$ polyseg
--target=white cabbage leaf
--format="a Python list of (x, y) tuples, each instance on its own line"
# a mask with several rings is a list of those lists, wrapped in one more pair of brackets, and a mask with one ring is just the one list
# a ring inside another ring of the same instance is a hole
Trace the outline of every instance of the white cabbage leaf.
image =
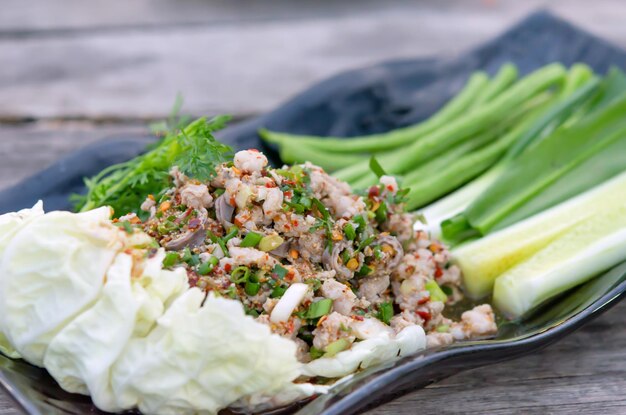
[(0, 313), (3, 317), (2, 330), (10, 343), (24, 359), (41, 367), (48, 343), (65, 325), (83, 311), (91, 306), (99, 296), (104, 282), (104, 277), (116, 254), (122, 247), (123, 232), (109, 221), (110, 209), (105, 207), (83, 213), (53, 212), (34, 218), (14, 235), (8, 242), (0, 265)]
[(211, 414), (248, 395), (255, 394), (273, 394), (283, 389), (299, 375), (301, 365), (296, 358), (296, 346), (294, 342), (271, 333), (269, 327), (257, 322), (245, 314), (240, 302), (211, 295), (207, 297), (198, 288), (192, 288), (175, 300), (162, 317), (157, 320), (158, 324), (147, 337), (132, 339), (121, 357), (112, 368), (111, 375), (112, 386), (120, 406), (128, 408), (136, 406), (144, 413), (173, 414)]
[[(12, 212), (0, 215), (0, 258), (1, 258), (8, 243), (18, 231), (33, 219), (44, 214), (42, 201), (38, 201), (31, 209), (24, 209), (17, 212)], [(0, 314), (0, 352), (12, 358), (20, 358), (19, 354), (10, 344), (2, 330), (2, 314)]]
[(354, 343), (351, 348), (339, 353), (333, 357), (323, 357), (307, 363), (303, 368), (303, 374), (311, 377), (320, 376), (330, 378), (339, 378), (353, 373), (360, 368), (364, 369), (383, 362), (388, 362), (400, 357), (412, 354), (426, 347), (426, 337), (422, 327), (415, 325), (404, 328), (394, 337), (383, 335)]
[(154, 325), (158, 317), (162, 315), (167, 304), (188, 288), (186, 272), (181, 268), (171, 271), (161, 269), (165, 254), (162, 248), (152, 257), (146, 260), (141, 256), (137, 258), (125, 253), (118, 254), (108, 271), (102, 293), (95, 304), (66, 325), (51, 341), (47, 349), (44, 360), (44, 366), (65, 391), (90, 395), (98, 408), (112, 412), (129, 409), (118, 405), (113, 393), (110, 382), (110, 368), (118, 358), (133, 335), (144, 336)]

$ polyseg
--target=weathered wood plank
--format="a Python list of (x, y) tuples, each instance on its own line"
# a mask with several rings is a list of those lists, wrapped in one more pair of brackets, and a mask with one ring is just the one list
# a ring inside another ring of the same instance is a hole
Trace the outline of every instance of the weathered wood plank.
[[(186, 97), (188, 111), (195, 115), (223, 112), (246, 115), (264, 112), (316, 81), (344, 70), (394, 58), (455, 54), (493, 36), (544, 2), (540, 0), (488, 2), (404, 2), (395, 7), (372, 6), (369, 2), (363, 7), (332, 6), (326, 12), (325, 4), (314, 7), (312, 2), (300, 12), (286, 2), (266, 10), (242, 1), (250, 10), (237, 17), (235, 6), (225, 6), (226, 2), (173, 8), (170, 2), (143, 3), (135, 6), (115, 6), (107, 13), (103, 2), (85, 5), (67, 0), (52, 4), (40, 2), (35, 6), (15, 2), (3, 9), (0, 31), (0, 56), (10, 65), (0, 65), (0, 119), (85, 117), (126, 119), (157, 118), (166, 115), (178, 91)], [(626, 3), (597, 0), (590, 9), (586, 0), (558, 1), (549, 3), (550, 8), (589, 29), (626, 46), (626, 28), (621, 17), (626, 11)], [(199, 11), (192, 15), (193, 6)]]
[(99, 140), (106, 139), (123, 138), (125, 135), (147, 133), (149, 128), (142, 124), (134, 124), (118, 125), (105, 124), (97, 125), (86, 122), (57, 123), (53, 122), (39, 122), (17, 125), (0, 127), (0, 188), (7, 187), (44, 168), (62, 156), (80, 147)]

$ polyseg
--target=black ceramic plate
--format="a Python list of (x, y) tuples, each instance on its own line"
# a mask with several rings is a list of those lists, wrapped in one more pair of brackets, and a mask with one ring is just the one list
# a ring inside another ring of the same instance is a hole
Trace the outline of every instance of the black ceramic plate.
[[(503, 35), (466, 55), (450, 60), (425, 59), (396, 61), (344, 73), (314, 86), (269, 114), (229, 128), (221, 133), (221, 139), (237, 148), (262, 147), (256, 132), (259, 127), (299, 133), (346, 136), (378, 132), (413, 123), (427, 117), (459, 90), (471, 72), (480, 68), (493, 74), (504, 62), (514, 62), (523, 74), (551, 62), (560, 62), (567, 65), (583, 61), (602, 74), (612, 65), (626, 68), (626, 53), (546, 13), (539, 13), (531, 16)], [(359, 373), (352, 380), (300, 409), (301, 414), (345, 414), (358, 412), (461, 371), (530, 353), (563, 337), (617, 303), (626, 293), (626, 263), (547, 305), (525, 321), (501, 325), (496, 339), (454, 345), (426, 352)], [(82, 178), (96, 173), (108, 165), (128, 159), (139, 153), (151, 139), (147, 137), (128, 137), (124, 143), (104, 141), (84, 148), (19, 184), (0, 193), (0, 213), (31, 206), (39, 199), (43, 199), (47, 210), (69, 208), (68, 195), (82, 190)], [(0, 355), (0, 383), (28, 414), (76, 414), (99, 413), (88, 398), (63, 392), (44, 371), (20, 361), (13, 361)]]

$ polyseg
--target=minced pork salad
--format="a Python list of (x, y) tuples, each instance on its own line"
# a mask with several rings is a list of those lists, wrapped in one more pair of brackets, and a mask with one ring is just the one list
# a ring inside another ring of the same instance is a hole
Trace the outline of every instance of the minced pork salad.
[(462, 299), (460, 269), (450, 263), (448, 249), (423, 231), (414, 231), (415, 215), (403, 211), (404, 194), (392, 176), (380, 176), (380, 183), (357, 195), (349, 187), (310, 163), (273, 169), (260, 151), (250, 150), (237, 152), (232, 162), (220, 164), (209, 182), (190, 179), (175, 167), (171, 171), (173, 186), (159, 195), (149, 195), (140, 208), (147, 213), (143, 220), (134, 213), (111, 220), (111, 210), (105, 207), (82, 213), (54, 212), (44, 214), (41, 206), (0, 217), (2, 258), (0, 288), (0, 344), (4, 352), (46, 368), (65, 390), (91, 395), (97, 407), (109, 411), (137, 408), (146, 413), (214, 413), (227, 406), (257, 411), (328, 391), (334, 382), (360, 369), (426, 348), (493, 335), (497, 330), (491, 306), (484, 304), (464, 312), (458, 322), (443, 316), (444, 308)]
[(444, 306), (459, 301), (461, 278), (459, 267), (450, 264), (448, 251), (441, 243), (429, 239), (425, 232), (413, 231), (415, 216), (402, 210), (403, 194), (392, 176), (381, 176), (379, 185), (371, 187), (365, 195), (354, 194), (348, 185), (327, 174), (320, 168), (308, 163), (279, 169), (269, 168), (267, 159), (260, 151), (238, 151), (233, 162), (219, 166), (216, 178), (207, 184), (188, 179), (175, 169), (171, 172), (175, 186), (157, 201), (150, 196), (141, 207), (151, 215), (144, 224), (133, 214), (119, 219), (138, 224), (169, 251), (164, 260), (165, 267), (185, 267), (191, 285), (241, 302), (247, 314), (268, 325), (273, 332), (293, 340), (298, 346), (298, 360), (304, 363), (349, 349), (355, 342), (384, 334), (393, 337), (407, 327), (418, 325), (425, 329), (429, 347), (460, 340), (493, 334), (496, 329), (491, 306), (482, 305), (465, 314), (460, 323), (443, 317)]

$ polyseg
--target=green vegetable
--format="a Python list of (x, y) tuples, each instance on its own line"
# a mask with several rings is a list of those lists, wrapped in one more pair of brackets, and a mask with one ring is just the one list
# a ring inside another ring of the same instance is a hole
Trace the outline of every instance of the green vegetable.
[(444, 303), (447, 301), (447, 296), (444, 292), (439, 286), (436, 281), (432, 280), (428, 280), (425, 285), (426, 290), (430, 293), (430, 299), (433, 301), (440, 301)]
[(278, 248), (284, 243), (284, 239), (278, 235), (269, 235), (262, 238), (259, 243), (258, 249), (265, 252), (268, 252)]
[(309, 350), (310, 355), (312, 360), (318, 359), (324, 355), (324, 351), (316, 348), (313, 346), (311, 346), (311, 347)]
[(245, 236), (240, 245), (242, 247), (254, 247), (260, 242), (263, 237), (264, 236), (260, 234), (255, 232), (248, 232)]
[[(480, 71), (471, 76), (465, 88), (451, 100), (435, 115), (423, 123), (399, 129), (386, 133), (360, 137), (355, 137), (348, 140), (341, 138), (332, 138), (308, 136), (300, 136), (263, 130), (259, 132), (262, 138), (267, 141), (281, 145), (292, 142), (294, 147), (305, 149), (316, 149), (324, 155), (333, 155), (337, 153), (372, 153), (396, 148), (413, 142), (422, 136), (444, 125), (467, 109), (485, 86), (488, 82), (487, 76)], [(310, 160), (306, 156), (299, 159), (299, 161)], [(338, 159), (344, 155), (337, 154)]]
[(373, 155), (369, 162), (369, 166), (372, 172), (379, 178), (387, 174), (380, 164)]
[(345, 350), (349, 348), (351, 344), (347, 339), (341, 338), (327, 345), (324, 349), (325, 352), (324, 357), (333, 357), (340, 352)]
[(178, 263), (179, 259), (179, 254), (176, 252), (167, 252), (165, 257), (163, 261), (163, 267), (168, 268)]
[(504, 229), (472, 242), (460, 246), (452, 250), (452, 257), (462, 270), (466, 292), (470, 297), (480, 298), (490, 294), (495, 280), (510, 269), (526, 260), (566, 234), (580, 224), (595, 216), (601, 216), (608, 206), (624, 206), (626, 202), (626, 172), (580, 195)]
[(436, 331), (442, 333), (444, 333), (449, 331), (450, 327), (449, 325), (440, 325), (436, 327)]
[(281, 298), (284, 294), (288, 288), (281, 286), (278, 285), (274, 287), (270, 294), (270, 298)]
[(380, 320), (386, 324), (390, 324), (391, 318), (392, 318), (394, 314), (393, 305), (391, 302), (384, 302), (380, 304), (379, 309), (378, 316), (379, 320)]
[[(412, 167), (471, 137), (486, 127), (503, 119), (510, 113), (517, 109), (529, 100), (550, 88), (562, 84), (565, 78), (566, 71), (561, 65), (553, 64), (542, 68), (524, 78), (496, 98), (474, 110), (449, 122), (405, 148), (383, 154), (377, 158), (383, 168), (390, 174), (400, 174), (408, 171)], [(367, 162), (362, 162), (338, 171), (334, 174), (337, 178), (349, 181), (360, 178), (368, 172), (369, 168)]]
[[(561, 94), (559, 100), (545, 111), (539, 111), (535, 117), (529, 119), (526, 125), (520, 125), (518, 131), (521, 135), (516, 139), (503, 158), (495, 165), (477, 179), (421, 210), (422, 215), (426, 218), (429, 230), (436, 236), (440, 235), (442, 222), (461, 212), (496, 180), (497, 180), (523, 151), (534, 142), (539, 140), (565, 122), (577, 111), (588, 104), (597, 94), (601, 85), (595, 80), (590, 80), (581, 86), (580, 79), (577, 73), (587, 73), (581, 69), (577, 71), (573, 68), (570, 72), (576, 72), (569, 76), (565, 89), (571, 92), (570, 95)], [(579, 89), (572, 91), (572, 84), (578, 85)], [(447, 176), (455, 173), (451, 172)]]
[(344, 235), (345, 233), (347, 239), (352, 241), (353, 240), (356, 238), (356, 233), (352, 224), (348, 222), (344, 227)]
[(240, 266), (231, 271), (230, 280), (234, 283), (238, 284), (242, 283), (247, 282), (250, 276), (250, 272), (251, 272), (249, 268), (244, 266)]
[(276, 264), (272, 270), (272, 273), (278, 276), (280, 280), (281, 279), (284, 279), (288, 272), (288, 270), (279, 264)]
[(254, 296), (259, 292), (260, 288), (260, 283), (253, 282), (249, 281), (248, 280), (245, 284), (245, 288), (244, 289), (247, 295)]
[(356, 273), (357, 276), (364, 276), (368, 275), (372, 272), (373, 272), (372, 268), (368, 267), (367, 265), (363, 265)]
[(442, 223), (442, 230), (445, 240), (452, 242), (458, 242), (475, 235), (483, 235), (494, 229), (502, 228), (529, 216), (594, 186), (626, 169), (626, 162), (623, 156), (626, 152), (626, 94), (601, 110), (566, 128), (561, 128), (529, 149), (507, 168), (505, 172), (462, 213)]
[(214, 266), (208, 262), (204, 262), (199, 265), (197, 272), (201, 275), (206, 275), (210, 273), (213, 270)]
[(231, 148), (215, 140), (213, 133), (223, 127), (230, 117), (221, 116), (208, 121), (204, 118), (200, 118), (179, 131), (173, 131), (164, 138), (150, 151), (126, 162), (108, 167), (95, 176), (85, 180), (87, 194), (83, 197), (76, 197), (76, 210), (85, 211), (107, 205), (113, 208), (116, 216), (132, 212), (143, 215), (140, 206), (149, 194), (157, 195), (170, 186), (169, 170), (174, 166), (178, 166), (180, 170), (188, 176), (202, 180), (208, 180), (214, 173), (217, 165), (226, 161), (233, 155)]
[[(510, 269), (496, 279), (494, 290), (494, 304), (508, 316), (513, 318), (522, 316), (547, 300), (577, 285), (586, 281), (626, 259), (626, 197), (622, 197), (622, 203), (603, 205), (590, 217), (574, 227), (527, 260)], [(626, 195), (626, 185), (620, 190)]]
[(313, 319), (318, 318), (330, 313), (332, 307), (333, 299), (322, 299), (311, 304), (308, 309), (306, 315), (306, 319)]

